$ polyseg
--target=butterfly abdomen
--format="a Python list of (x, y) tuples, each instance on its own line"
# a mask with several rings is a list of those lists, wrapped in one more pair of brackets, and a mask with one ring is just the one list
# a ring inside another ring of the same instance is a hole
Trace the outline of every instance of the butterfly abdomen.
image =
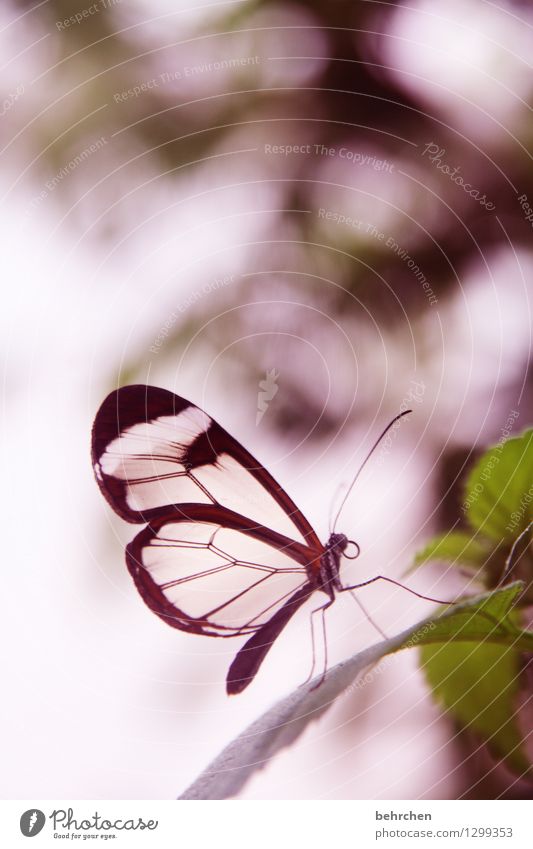
[(228, 695), (233, 695), (242, 692), (251, 682), (257, 673), (266, 655), (281, 631), (299, 608), (303, 605), (316, 589), (312, 584), (307, 584), (292, 595), (265, 625), (252, 636), (239, 652), (229, 668), (226, 681), (226, 687)]

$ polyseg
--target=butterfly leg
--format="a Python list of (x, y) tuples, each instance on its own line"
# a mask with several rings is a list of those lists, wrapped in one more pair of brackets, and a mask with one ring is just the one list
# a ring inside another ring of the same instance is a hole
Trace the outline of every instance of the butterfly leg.
[(316, 664), (316, 645), (314, 621), (313, 617), (317, 613), (323, 610), (323, 608), (328, 606), (332, 603), (329, 598), (325, 605), (321, 605), (313, 610), (312, 610), (310, 614), (311, 636), (312, 658), (312, 662), (310, 671), (307, 677), (303, 683), (303, 685), (307, 684), (312, 679)]
[(324, 668), (319, 680), (313, 688), (314, 689), (322, 684), (327, 670), (327, 643), (325, 621), (325, 611), (333, 604), (334, 598), (329, 598), (326, 603), (318, 607), (311, 612), (311, 625), (312, 647), (312, 664), (310, 672), (303, 684), (307, 684), (312, 679), (316, 664), (316, 646), (313, 622), (313, 615), (319, 612), (321, 613), (322, 630), (322, 634), (324, 649)]
[(343, 592), (355, 590), (372, 584), (379, 580), (383, 580), (407, 591), (419, 598), (441, 604), (450, 605), (455, 603), (455, 601), (441, 600), (421, 594), (396, 580), (386, 576), (379, 575), (372, 578), (354, 585), (343, 587), (338, 592)]
[(388, 639), (387, 635), (381, 628), (373, 618), (368, 611), (366, 607), (358, 597), (353, 590), (348, 590), (351, 596), (357, 604), (363, 613), (365, 617), (374, 628), (384, 639)]

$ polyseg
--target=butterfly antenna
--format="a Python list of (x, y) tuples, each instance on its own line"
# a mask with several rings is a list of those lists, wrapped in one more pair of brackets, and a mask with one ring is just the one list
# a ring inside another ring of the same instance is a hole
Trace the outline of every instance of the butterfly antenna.
[(342, 500), (334, 520), (333, 531), (334, 531), (343, 508), (356, 482), (371, 456), (381, 441), (398, 420), (399, 420), (404, 416), (412, 412), (412, 410), (405, 410), (394, 417), (382, 432), (370, 449), (355, 475)]
[(329, 511), (328, 524), (329, 529), (330, 527), (330, 535), (332, 531), (332, 523), (333, 515), (335, 507), (335, 503), (339, 494), (343, 487), (343, 483), (339, 483), (332, 498)]

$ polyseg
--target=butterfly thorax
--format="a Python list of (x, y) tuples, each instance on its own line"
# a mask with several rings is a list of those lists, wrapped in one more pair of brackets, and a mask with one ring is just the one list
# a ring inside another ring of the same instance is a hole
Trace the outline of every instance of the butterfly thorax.
[(348, 538), (343, 534), (338, 534), (332, 533), (326, 545), (325, 551), (320, 560), (320, 567), (318, 579), (319, 588), (325, 592), (333, 598), (336, 590), (341, 590), (342, 586), (339, 575), (341, 557), (348, 544)]

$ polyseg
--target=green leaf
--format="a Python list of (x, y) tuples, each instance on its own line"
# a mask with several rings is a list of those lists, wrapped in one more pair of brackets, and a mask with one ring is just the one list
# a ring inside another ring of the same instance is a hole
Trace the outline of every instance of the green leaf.
[(419, 644), (424, 645), (438, 643), (446, 643), (451, 640), (456, 641), (480, 642), (485, 641), (510, 645), (524, 651), (533, 651), (533, 632), (521, 630), (516, 624), (512, 616), (512, 612), (524, 588), (523, 582), (515, 582), (502, 589), (467, 599), (448, 608), (439, 616), (429, 621), (426, 626), (427, 630)]
[(430, 560), (439, 560), (459, 566), (465, 566), (471, 569), (479, 569), (484, 565), (490, 552), (486, 544), (472, 537), (471, 533), (451, 531), (431, 539), (415, 556), (414, 563), (409, 572)]
[(512, 541), (524, 530), (533, 519), (533, 430), (529, 429), (522, 436), (508, 440), (501, 445), (489, 449), (476, 464), (467, 479), (465, 491), (465, 505), (467, 517), (470, 525), (492, 539), (499, 541)]
[(321, 717), (339, 696), (360, 686), (359, 676), (386, 656), (402, 649), (431, 644), (444, 643), (457, 639), (477, 643), (481, 640), (533, 651), (533, 633), (519, 631), (509, 614), (524, 586), (521, 582), (516, 582), (500, 590), (464, 601), (451, 607), (435, 618), (426, 619), (399, 635), (369, 647), (329, 670), (324, 678), (319, 676), (276, 704), (224, 749), (221, 753), (180, 798), (185, 799), (224, 799), (235, 795), (252, 775), (267, 764), (281, 749), (293, 743), (311, 722)]
[(421, 666), (437, 700), (441, 702), (461, 727), (477, 733), (487, 745), (496, 759), (503, 759), (511, 770), (520, 775), (533, 771), (526, 753), (523, 737), (516, 716), (519, 688), (519, 675), (521, 663), (520, 652), (511, 645), (502, 645), (486, 642), (476, 644), (471, 642), (459, 642), (455, 640), (444, 645), (423, 646), (421, 650)]

